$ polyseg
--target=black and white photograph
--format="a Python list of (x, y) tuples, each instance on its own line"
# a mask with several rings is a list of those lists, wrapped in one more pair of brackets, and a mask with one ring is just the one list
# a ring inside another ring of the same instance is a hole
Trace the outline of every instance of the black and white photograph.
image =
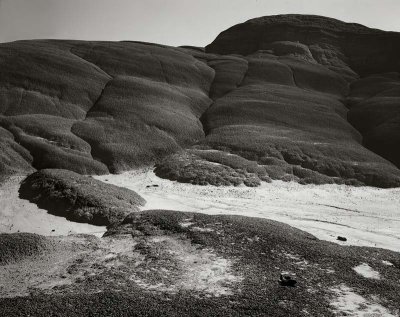
[(317, 317), (400, 317), (400, 0), (0, 0), (0, 317), (212, 317), (216, 316)]

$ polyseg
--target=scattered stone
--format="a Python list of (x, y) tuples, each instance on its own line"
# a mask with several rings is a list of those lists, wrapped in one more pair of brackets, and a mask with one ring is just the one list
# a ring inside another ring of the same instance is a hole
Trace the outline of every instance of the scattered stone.
[(283, 286), (287, 286), (294, 287), (297, 283), (296, 279), (296, 275), (294, 273), (286, 272), (282, 272), (280, 275), (279, 283)]
[(347, 238), (340, 236), (339, 237), (338, 235), (337, 240), (342, 241), (347, 241)]

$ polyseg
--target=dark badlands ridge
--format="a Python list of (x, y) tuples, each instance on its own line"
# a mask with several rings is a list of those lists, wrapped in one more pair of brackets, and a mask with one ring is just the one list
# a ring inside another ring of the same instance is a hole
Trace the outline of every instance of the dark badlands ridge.
[(162, 177), (195, 184), (234, 185), (244, 183), (250, 187), (271, 179), (295, 180), (304, 183), (341, 183), (382, 187), (400, 187), (400, 57), (400, 33), (382, 31), (318, 16), (284, 15), (253, 19), (224, 31), (207, 48), (185, 47), (169, 47), (155, 44), (134, 42), (94, 42), (47, 40), (20, 41), (0, 44), (0, 175), (4, 178), (13, 174), (25, 174), (35, 169), (52, 168), (66, 169), (83, 174), (117, 173), (139, 167), (157, 164), (156, 173)]
[[(275, 179), (305, 183), (331, 183), (385, 187), (400, 187), (400, 33), (382, 31), (318, 16), (284, 15), (253, 19), (224, 31), (206, 49), (186, 46), (178, 48), (139, 42), (97, 42), (38, 40), (0, 44), (0, 178), (32, 173), (21, 184), (19, 196), (70, 220), (108, 226), (104, 238), (85, 235), (46, 237), (28, 233), (0, 234), (0, 316), (333, 316), (357, 313), (341, 311), (331, 303), (347, 304), (355, 296), (362, 312), (372, 313), (369, 303), (383, 305), (380, 316), (398, 316), (399, 310), (400, 254), (377, 248), (343, 246), (317, 239), (309, 234), (284, 224), (268, 220), (235, 216), (214, 216), (175, 211), (155, 210), (139, 211), (145, 200), (135, 193), (79, 174), (108, 174), (156, 164), (155, 174), (169, 179), (197, 184), (257, 186), (260, 182)], [(297, 287), (284, 287), (277, 282), (281, 271), (297, 272)], [(364, 262), (380, 273), (380, 279), (367, 278), (355, 272), (354, 267)]]

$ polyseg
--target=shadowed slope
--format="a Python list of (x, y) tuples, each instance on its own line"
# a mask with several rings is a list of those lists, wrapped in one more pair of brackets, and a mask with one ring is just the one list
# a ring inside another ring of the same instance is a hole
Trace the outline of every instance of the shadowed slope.
[[(106, 167), (91, 160), (90, 151), (83, 141), (73, 135), (70, 130), (74, 121), (84, 118), (87, 112), (98, 97), (110, 77), (97, 67), (68, 52), (69, 47), (67, 43), (59, 46), (43, 41), (23, 41), (0, 44), (0, 126), (12, 133), (12, 139), (7, 141), (11, 148), (18, 148), (31, 154), (22, 156), (28, 161), (24, 164), (19, 162), (19, 173), (30, 171), (25, 165), (32, 164), (35, 168), (50, 167), (62, 167), (74, 170), (81, 173), (104, 173), (108, 171)], [(15, 155), (6, 154), (4, 161), (10, 174), (16, 172), (13, 167)], [(1, 139), (2, 145), (6, 141)]]
[(386, 158), (400, 168), (400, 80), (399, 73), (395, 73), (377, 74), (361, 79), (353, 83), (351, 93), (348, 98), (348, 102), (350, 110), (348, 114), (349, 122), (355, 126), (363, 135), (363, 144), (376, 153)]
[(145, 205), (145, 200), (136, 193), (128, 189), (119, 187), (96, 180), (90, 177), (80, 175), (70, 171), (53, 169), (46, 169), (34, 173), (28, 176), (21, 184), (19, 193), (21, 198), (26, 199), (37, 204), (41, 208), (47, 209), (50, 213), (62, 216), (72, 221), (83, 222), (99, 225), (108, 225), (116, 223), (122, 220), (125, 216), (133, 211), (138, 211), (140, 206)]

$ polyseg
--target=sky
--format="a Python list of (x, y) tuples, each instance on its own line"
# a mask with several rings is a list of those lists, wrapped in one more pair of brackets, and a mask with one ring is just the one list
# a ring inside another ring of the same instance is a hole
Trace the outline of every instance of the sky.
[(332, 17), (348, 22), (356, 22), (371, 27), (400, 32), (400, 0), (0, 0), (0, 43), (23, 39), (40, 39), (45, 38), (95, 40), (136, 40), (177, 46), (184, 45), (204, 46), (212, 42), (219, 33), (231, 26), (259, 16), (291, 13), (314, 14)]

